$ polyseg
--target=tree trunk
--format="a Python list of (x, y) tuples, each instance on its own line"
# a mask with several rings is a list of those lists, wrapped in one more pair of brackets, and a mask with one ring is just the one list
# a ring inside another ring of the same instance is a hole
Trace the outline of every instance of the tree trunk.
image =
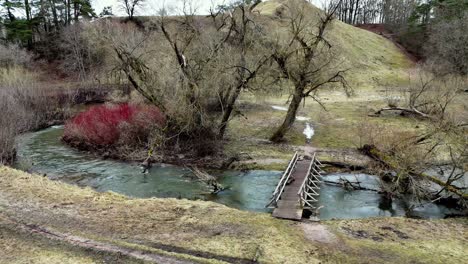
[(240, 64), (243, 68), (239, 70), (239, 75), (237, 78), (237, 82), (238, 84), (235, 89), (233, 94), (231, 95), (228, 94), (228, 101), (225, 112), (224, 111), (218, 135), (221, 140), (223, 138), (230, 118), (234, 109), (235, 104), (242, 90), (246, 84), (246, 72), (245, 68), (247, 63), (246, 62), (245, 34), (245, 30), (246, 23), (243, 23), (244, 27), (242, 31), (241, 48), (241, 57)]
[(296, 91), (290, 103), (287, 114), (283, 123), (277, 130), (270, 139), (273, 142), (279, 142), (283, 140), (286, 133), (287, 133), (294, 123), (296, 119), (296, 115), (299, 107), (303, 99), (303, 88), (295, 88)]
[(66, 0), (66, 15), (67, 25), (70, 25), (71, 23), (71, 0)]
[[(394, 166), (393, 167), (391, 159), (389, 156), (382, 152), (373, 145), (365, 145), (359, 149), (360, 151), (385, 167), (394, 171), (396, 171), (399, 169)], [(409, 172), (412, 176), (417, 177), (422, 179), (426, 179), (446, 189), (446, 190), (459, 196), (463, 199), (468, 199), (468, 194), (463, 192), (460, 188), (449, 183), (445, 182), (438, 178), (433, 176), (428, 175), (424, 173)]]
[(79, 12), (80, 6), (78, 2), (76, 1), (75, 0), (73, 4), (74, 14), (74, 21), (77, 22), (78, 22), (79, 18)]
[(31, 10), (30, 5), (28, 0), (25, 0), (24, 2), (25, 8), (26, 18), (29, 23), (31, 19)]
[(7, 0), (5, 1), (7, 13), (8, 18), (10, 21), (11, 22), (15, 21), (16, 18), (15, 17), (13, 14), (12, 9), (10, 6), (12, 4)]
[(59, 27), (59, 25), (57, 11), (55, 3), (55, 0), (49, 0), (50, 5), (52, 14), (53, 14), (53, 18), (55, 29), (55, 31), (58, 31)]
[(24, 4), (26, 16), (27, 23), (28, 27), (31, 32), (31, 36), (28, 38), (27, 43), (28, 48), (32, 48), (33, 40), (33, 30), (31, 20), (31, 7), (28, 0), (24, 0)]
[(219, 134), (218, 135), (221, 140), (224, 136), (227, 126), (228, 123), (234, 109), (234, 106), (242, 90), (243, 86), (244, 85), (241, 85), (237, 87), (236, 88), (233, 95), (229, 97), (228, 101), (227, 106), (224, 112), (219, 130)]
[(357, 16), (360, 9), (359, 10), (359, 5), (360, 1), (358, 0), (356, 0), (356, 3), (354, 11), (353, 24), (357, 24)]

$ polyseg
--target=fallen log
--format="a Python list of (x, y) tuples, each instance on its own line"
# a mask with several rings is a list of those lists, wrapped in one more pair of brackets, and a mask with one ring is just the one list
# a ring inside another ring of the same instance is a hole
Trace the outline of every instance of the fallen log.
[(360, 185), (360, 182), (353, 182), (347, 181), (346, 183), (344, 182), (340, 182), (328, 181), (324, 180), (323, 183), (331, 185), (343, 187), (346, 189), (345, 186), (345, 184), (353, 188), (353, 190), (360, 190), (371, 191), (380, 193), (381, 191), (379, 190), (367, 188)]
[(229, 189), (224, 187), (217, 181), (216, 177), (213, 176), (204, 171), (202, 171), (199, 169), (195, 167), (194, 167), (190, 169), (196, 177), (201, 181), (208, 185), (209, 186), (213, 189), (211, 193), (212, 194), (217, 194), (223, 191)]
[[(377, 162), (381, 165), (391, 170), (396, 171), (398, 170), (396, 165), (393, 165), (389, 157), (383, 153), (373, 145), (365, 145), (359, 150), (364, 154), (368, 156), (372, 159)], [(424, 173), (412, 172), (407, 172), (412, 176), (422, 179), (428, 180), (444, 188), (448, 191), (457, 195), (464, 199), (468, 199), (468, 193), (462, 192), (462, 188), (449, 184), (443, 181), (438, 178)]]
[(430, 116), (414, 108), (410, 108), (394, 107), (388, 107), (386, 108), (382, 108), (374, 113), (375, 114), (369, 116), (379, 116), (383, 113), (381, 112), (390, 111), (400, 111), (403, 113), (415, 115), (424, 118), (430, 118)]
[(352, 164), (342, 162), (330, 161), (322, 161), (320, 162), (324, 165), (329, 165), (337, 168), (348, 169), (354, 171), (364, 170), (367, 169), (367, 166), (362, 165)]

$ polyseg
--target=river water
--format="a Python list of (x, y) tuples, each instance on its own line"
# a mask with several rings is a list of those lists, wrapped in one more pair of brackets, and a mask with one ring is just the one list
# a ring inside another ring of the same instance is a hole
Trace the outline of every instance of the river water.
[[(33, 133), (25, 134), (18, 139), (18, 168), (25, 168), (36, 173), (45, 174), (52, 180), (58, 180), (84, 187), (90, 187), (100, 192), (111, 191), (132, 197), (143, 198), (156, 197), (167, 198), (167, 197), (205, 200), (220, 203), (237, 209), (261, 212), (270, 212), (265, 207), (282, 173), (278, 171), (253, 171), (243, 172), (235, 171), (211, 172), (224, 187), (228, 185), (229, 189), (216, 195), (209, 194), (209, 187), (195, 179), (190, 171), (181, 167), (163, 164), (155, 166), (146, 174), (141, 173), (141, 168), (136, 164), (111, 160), (104, 160), (87, 153), (78, 151), (67, 146), (60, 141), (63, 131), (63, 127), (53, 127), (48, 129)], [(330, 219), (361, 218), (385, 216), (408, 216), (408, 207), (414, 204), (411, 199), (397, 200), (390, 204), (385, 201), (378, 192), (366, 191), (347, 191), (340, 187), (322, 184), (318, 206), (324, 206), (320, 211), (320, 219)], [(414, 208), (409, 216), (427, 218), (443, 218), (446, 214), (457, 213), (450, 209), (432, 204)], [(338, 182), (340, 178), (346, 178), (352, 181), (358, 180), (366, 187), (372, 189), (379, 189), (379, 183), (375, 176), (360, 174), (334, 174), (323, 177), (328, 181)]]

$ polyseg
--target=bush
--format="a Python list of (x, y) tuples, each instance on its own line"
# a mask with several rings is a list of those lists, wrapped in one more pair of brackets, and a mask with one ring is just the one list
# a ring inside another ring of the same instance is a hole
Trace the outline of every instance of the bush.
[(77, 145), (86, 146), (86, 148), (98, 148), (121, 145), (135, 145), (147, 142), (150, 133), (153, 128), (160, 127), (165, 123), (165, 118), (158, 108), (150, 106), (133, 105), (126, 103), (124, 104), (95, 106), (84, 112), (79, 114), (66, 123), (63, 139), (67, 142)]
[(0, 44), (0, 67), (8, 67), (19, 66), (28, 67), (32, 61), (32, 55), (18, 45), (17, 44), (3, 45)]
[(56, 107), (55, 103), (50, 101), (43, 88), (38, 86), (35, 76), (31, 73), (23, 68), (18, 66), (13, 66), (6, 68), (0, 67), (0, 164), (13, 162), (15, 155), (15, 137), (20, 133), (42, 127), (48, 121), (53, 117), (53, 112)]

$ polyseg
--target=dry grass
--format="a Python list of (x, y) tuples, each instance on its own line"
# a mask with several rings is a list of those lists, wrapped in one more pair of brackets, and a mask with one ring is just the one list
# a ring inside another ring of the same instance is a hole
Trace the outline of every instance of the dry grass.
[(100, 253), (82, 249), (57, 242), (51, 241), (43, 238), (38, 235), (33, 235), (26, 233), (22, 233), (17, 230), (11, 230), (0, 216), (0, 249), (3, 254), (0, 254), (0, 263), (21, 264), (26, 263), (49, 264), (86, 264), (112, 262), (113, 263), (141, 263), (121, 256)]
[[(208, 202), (167, 199), (132, 199), (112, 193), (98, 193), (89, 189), (84, 189), (3, 167), (0, 171), (0, 219), (7, 217), (56, 232), (71, 234), (132, 249), (180, 258), (202, 263), (224, 263), (221, 258), (247, 259), (251, 260), (257, 255), (260, 263), (350, 263), (405, 263), (428, 262), (461, 263), (466, 250), (462, 247), (467, 241), (467, 219), (440, 221), (412, 220), (399, 218), (335, 221), (322, 222), (336, 239), (329, 243), (319, 242), (315, 240), (309, 241), (303, 233), (302, 226), (294, 222), (277, 220), (266, 214), (244, 212)], [(12, 226), (2, 221), (0, 245), (8, 247), (12, 257), (21, 260), (37, 260), (41, 262), (69, 259), (78, 263), (86, 263), (100, 258), (89, 251), (84, 254), (78, 249), (73, 249), (44, 240), (37, 244), (35, 238), (23, 239)]]
[[(298, 116), (310, 118), (309, 122), (314, 126), (315, 133), (310, 146), (323, 149), (345, 150), (354, 149), (362, 145), (362, 139), (358, 136), (362, 133), (361, 128), (363, 124), (369, 124), (377, 126), (385, 125), (405, 132), (412, 132), (422, 128), (425, 122), (415, 119), (391, 115), (374, 118), (367, 116), (377, 109), (386, 106), (385, 91), (357, 91), (353, 97), (347, 98), (342, 92), (332, 91), (321, 94), (326, 111), (318, 103), (308, 100), (300, 108)], [(272, 164), (252, 166), (255, 168), (268, 168), (283, 169), (294, 150), (294, 146), (305, 146), (305, 137), (302, 133), (305, 127), (305, 122), (297, 120), (291, 130), (286, 137), (286, 144), (282, 145), (267, 144), (267, 141), (276, 127), (280, 125), (287, 112), (275, 110), (270, 106), (281, 106), (286, 107), (287, 96), (261, 98), (250, 96), (243, 96), (241, 109), (243, 116), (237, 117), (230, 122), (228, 132), (229, 140), (225, 146), (226, 153), (245, 153), (257, 160), (279, 159), (285, 161)]]
[(341, 248), (341, 252), (333, 251), (328, 251), (325, 257), (329, 262), (336, 263), (438, 263), (442, 264), (449, 263), (462, 263), (466, 260), (468, 237), (468, 222), (466, 218), (462, 219), (441, 220), (435, 221), (398, 218), (385, 218), (381, 219), (372, 219), (337, 221), (328, 222), (329, 227), (338, 237), (345, 246)]
[[(359, 125), (364, 122), (369, 122), (375, 124), (386, 124), (404, 131), (412, 131), (420, 125), (420, 121), (392, 116), (370, 119), (368, 114), (386, 105), (386, 94), (395, 87), (404, 86), (408, 78), (408, 71), (413, 66), (410, 60), (390, 41), (381, 36), (346, 24), (336, 20), (326, 36), (342, 59), (342, 67), (350, 69), (347, 75), (347, 79), (354, 91), (354, 97), (348, 98), (340, 91), (329, 90), (321, 92), (320, 96), (327, 110), (322, 109), (319, 105), (310, 99), (300, 109), (299, 116), (308, 117), (315, 128), (315, 135), (312, 140), (312, 146), (319, 148), (347, 149), (359, 146)], [(253, 165), (252, 168), (280, 168), (286, 164), (288, 158), (293, 151), (291, 147), (264, 145), (264, 140), (268, 139), (284, 119), (285, 112), (274, 110), (270, 106), (275, 105), (287, 107), (287, 99), (288, 90), (285, 88), (284, 94), (279, 96), (272, 95), (262, 99), (244, 95), (241, 102), (249, 107), (243, 110), (244, 117), (238, 117), (230, 121), (228, 135), (230, 140), (226, 146), (227, 152), (245, 152), (255, 159), (261, 160), (274, 159), (283, 159), (286, 161), (265, 165)], [(261, 14), (271, 19), (270, 25), (274, 24), (277, 31), (287, 30), (281, 26), (279, 11), (285, 5), (290, 4), (292, 0), (272, 0), (260, 4), (256, 9)], [(306, 122), (297, 121), (286, 137), (287, 144), (301, 146), (306, 142), (302, 133)], [(318, 18), (319, 10), (310, 5), (307, 13)]]
[[(131, 199), (112, 193), (97, 193), (89, 189), (82, 189), (62, 183), (54, 182), (42, 177), (27, 174), (3, 167), (0, 171), (1, 207), (5, 208), (2, 212), (18, 219), (28, 219), (35, 224), (48, 227), (55, 230), (92, 238), (101, 241), (105, 241), (137, 248), (151, 249), (152, 245), (161, 244), (219, 256), (253, 259), (258, 250), (262, 251), (259, 260), (265, 263), (297, 263), (306, 261), (313, 263), (317, 261), (306, 253), (312, 246), (304, 243), (304, 239), (298, 229), (287, 222), (278, 221), (265, 214), (257, 214), (239, 211), (220, 205), (207, 202), (170, 199)], [(180, 254), (181, 257), (190, 257), (190, 255)]]

